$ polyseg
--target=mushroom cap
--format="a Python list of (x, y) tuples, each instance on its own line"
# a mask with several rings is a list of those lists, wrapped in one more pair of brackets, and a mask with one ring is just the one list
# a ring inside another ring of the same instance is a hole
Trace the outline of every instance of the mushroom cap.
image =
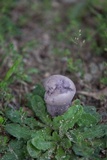
[(44, 99), (46, 103), (46, 104), (54, 106), (56, 105), (57, 106), (68, 106), (71, 102), (76, 92), (76, 89), (74, 83), (67, 77), (60, 75), (54, 75), (50, 76), (51, 77), (45, 79), (43, 85), (44, 83), (45, 90), (46, 90), (45, 94)]

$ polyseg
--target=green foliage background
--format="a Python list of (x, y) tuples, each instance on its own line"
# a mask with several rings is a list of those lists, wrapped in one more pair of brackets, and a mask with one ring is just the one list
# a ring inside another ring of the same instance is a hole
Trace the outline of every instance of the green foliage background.
[(20, 110), (16, 110), (9, 108), (5, 110), (5, 116), (7, 120), (5, 127), (5, 131), (15, 138), (9, 141), (8, 146), (6, 144), (2, 144), (4, 147), (5, 153), (1, 160), (15, 159), (14, 160), (20, 159), (21, 160), (31, 157), (34, 159), (43, 160), (52, 159), (57, 160), (61, 159), (70, 160), (72, 157), (72, 160), (81, 159), (81, 160), (90, 159), (100, 160), (100, 152), (104, 150), (107, 146), (106, 142), (107, 138), (107, 124), (100, 124), (101, 117), (96, 111), (95, 107), (87, 106), (82, 106), (79, 100), (76, 100), (73, 105), (69, 108), (67, 112), (60, 116), (53, 118), (50, 117), (47, 113), (44, 101), (43, 100), (44, 89), (39, 85), (37, 85), (33, 93), (28, 96), (30, 107), (34, 113), (34, 117), (28, 117), (26, 113), (25, 113), (21, 107)]

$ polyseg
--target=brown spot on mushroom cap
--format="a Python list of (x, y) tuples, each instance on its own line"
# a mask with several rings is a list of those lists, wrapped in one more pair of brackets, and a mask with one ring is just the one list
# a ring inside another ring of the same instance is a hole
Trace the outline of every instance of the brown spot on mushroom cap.
[[(51, 77), (45, 79), (43, 85), (44, 83), (45, 91), (46, 91), (45, 94), (44, 99), (46, 103), (48, 112), (53, 116), (59, 115), (63, 113), (67, 110), (70, 105), (73, 98), (75, 94), (76, 90), (74, 83), (67, 77), (60, 75), (54, 75), (50, 76)], [(62, 106), (64, 107), (61, 107)]]

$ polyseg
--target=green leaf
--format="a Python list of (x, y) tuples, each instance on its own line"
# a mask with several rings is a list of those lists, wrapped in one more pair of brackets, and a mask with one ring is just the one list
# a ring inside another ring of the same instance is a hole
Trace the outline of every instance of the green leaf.
[(55, 157), (57, 160), (62, 159), (66, 157), (66, 155), (63, 149), (61, 149), (63, 148), (58, 146), (56, 153), (56, 156)]
[(25, 145), (23, 141), (12, 140), (12, 142), (11, 140), (8, 146), (7, 152), (5, 154), (2, 158), (2, 160), (14, 160), (12, 159), (17, 160), (21, 160), (25, 159), (25, 155), (26, 149)]
[(31, 141), (32, 145), (36, 147), (36, 148), (40, 150), (44, 150), (44, 151), (48, 149), (53, 147), (54, 145), (55, 144), (51, 141), (50, 140), (52, 139), (50, 133), (51, 135), (51, 130), (47, 128), (46, 129), (42, 129), (38, 131), (35, 133), (34, 132), (32, 136), (34, 137)]
[(49, 141), (45, 141), (44, 138), (40, 138), (36, 137), (32, 139), (31, 142), (33, 146), (35, 146), (38, 150), (42, 150), (45, 151), (51, 148), (53, 148), (54, 144), (54, 143)]
[(20, 111), (14, 109), (8, 108), (5, 112), (6, 117), (12, 121), (12, 122), (16, 123), (20, 123), (20, 125), (23, 121), (24, 115), (23, 118), (20, 112)]
[[(8, 152), (0, 159), (3, 160), (19, 160), (18, 156), (15, 154), (13, 154), (9, 152)], [(20, 160), (21, 160), (21, 159), (20, 158)]]
[(7, 144), (9, 140), (10, 139), (6, 136), (0, 135), (0, 153), (4, 152), (7, 148)]
[(67, 138), (63, 138), (61, 141), (61, 143), (60, 143), (63, 148), (65, 148), (65, 150), (70, 148), (72, 145), (70, 140), (66, 137)]
[(40, 129), (32, 132), (31, 137), (34, 138), (36, 137), (41, 138), (43, 137), (45, 140), (51, 140), (52, 139), (51, 135), (51, 131), (52, 131), (50, 128), (46, 127), (47, 128)]
[(78, 125), (81, 126), (85, 126), (83, 127), (87, 126), (85, 127), (90, 126), (97, 124), (99, 120), (99, 118), (94, 116), (95, 115), (93, 115), (89, 113), (84, 113), (80, 116), (82, 117), (78, 120)]
[(11, 148), (13, 148), (15, 150), (22, 149), (23, 145), (24, 145), (24, 141), (22, 140), (11, 140), (8, 146)]
[(40, 160), (51, 160), (53, 156), (52, 154), (54, 153), (55, 148), (52, 148), (46, 151), (44, 152), (46, 153), (42, 153), (42, 155), (37, 159)]
[(38, 84), (37, 84), (34, 89), (33, 91), (33, 95), (37, 95), (43, 98), (44, 96), (45, 90), (42, 85)]
[(55, 130), (52, 135), (52, 140), (56, 142), (62, 141), (61, 140), (61, 139), (59, 135)]
[(5, 130), (11, 135), (19, 139), (23, 138), (24, 139), (29, 139), (31, 135), (31, 130), (27, 127), (25, 126), (23, 127), (18, 124), (10, 123), (12, 124), (8, 124), (5, 126)]
[(5, 87), (9, 84), (10, 80), (10, 79), (13, 73), (14, 74), (15, 73), (18, 67), (21, 62), (22, 58), (20, 56), (14, 63), (12, 66), (7, 72), (5, 76), (3, 81), (1, 82), (0, 83), (0, 88), (4, 88)]
[(8, 141), (9, 141), (9, 138), (6, 136), (0, 135), (0, 146), (6, 146)]
[(22, 122), (31, 128), (31, 129), (35, 129), (35, 127), (44, 127), (44, 125), (37, 120), (32, 117), (31, 117), (24, 119), (24, 122)]
[(21, 110), (17, 110), (9, 108), (5, 111), (5, 113), (6, 117), (12, 121), (14, 123), (25, 124), (31, 128), (32, 129), (34, 129), (36, 127), (43, 127), (43, 124), (38, 121), (35, 121), (37, 120), (32, 117), (27, 117), (26, 113), (24, 112), (20, 109)]
[[(107, 125), (101, 124), (94, 126), (90, 128), (80, 128), (70, 131), (69, 132), (69, 136), (71, 141), (75, 143), (72, 148), (76, 155), (87, 157), (97, 157), (97, 154), (98, 156), (101, 149), (105, 149), (105, 144), (106, 146), (105, 142), (104, 137), (106, 133), (105, 131), (107, 130)], [(71, 136), (70, 134), (71, 132)]]
[(90, 128), (86, 128), (83, 133), (80, 134), (85, 138), (90, 138), (91, 139), (103, 137), (106, 133), (107, 127), (107, 125), (101, 124), (94, 126)]
[(99, 113), (96, 111), (96, 107), (92, 106), (85, 106), (83, 107), (85, 112), (92, 115), (92, 116), (96, 117), (96, 120), (97, 118), (100, 122), (101, 117)]
[(89, 127), (82, 129), (84, 128), (73, 129), (75, 130), (69, 131), (69, 136), (73, 138), (70, 140), (78, 143), (80, 142), (81, 144), (82, 140), (88, 139), (91, 140), (95, 138), (99, 138), (105, 136), (106, 132), (105, 132), (107, 129), (107, 125), (102, 124), (98, 124), (100, 125), (92, 126), (91, 128), (87, 128)]
[(105, 144), (106, 140), (105, 137), (103, 137), (99, 139), (95, 138), (97, 139), (90, 140), (90, 142), (92, 146), (95, 150), (95, 153), (96, 151), (98, 156), (100, 151), (105, 149), (106, 147), (106, 142)]
[(3, 124), (5, 121), (4, 117), (0, 115), (0, 124)]
[(57, 148), (56, 155), (55, 156), (56, 160), (61, 160), (59, 159), (64, 160), (69, 160), (70, 158), (70, 156), (66, 154), (66, 150), (65, 152), (62, 147), (58, 146)]
[(5, 76), (4, 81), (8, 81), (10, 77), (11, 77), (13, 73), (15, 73), (18, 67), (21, 62), (22, 58), (20, 56), (14, 63), (10, 69), (8, 71)]
[(94, 149), (93, 148), (86, 145), (87, 144), (82, 143), (81, 145), (74, 144), (72, 148), (76, 155), (80, 156), (84, 156), (86, 158), (90, 158), (90, 156), (94, 153)]
[(73, 105), (75, 106), (71, 106), (68, 110), (67, 112), (60, 116), (54, 118), (53, 121), (53, 126), (55, 129), (59, 129), (59, 131), (62, 135), (68, 131), (66, 130), (73, 128), (73, 127), (78, 120), (79, 118), (80, 120), (80, 118), (83, 113), (83, 109), (81, 105)]
[(27, 143), (27, 150), (30, 156), (34, 158), (36, 158), (40, 157), (41, 151), (40, 151), (32, 145), (31, 141), (30, 139)]
[(102, 141), (97, 139), (94, 141), (82, 141), (82, 143), (80, 144), (74, 144), (74, 146), (72, 148), (76, 155), (83, 156), (85, 158), (95, 159), (95, 160), (99, 159), (100, 151), (106, 149), (104, 148), (104, 144), (105, 143), (101, 142)]
[(43, 100), (40, 96), (36, 95), (32, 97), (31, 100), (31, 105), (33, 110), (35, 114), (42, 122), (47, 124), (51, 123), (51, 119), (50, 119), (48, 114), (47, 114), (45, 105)]

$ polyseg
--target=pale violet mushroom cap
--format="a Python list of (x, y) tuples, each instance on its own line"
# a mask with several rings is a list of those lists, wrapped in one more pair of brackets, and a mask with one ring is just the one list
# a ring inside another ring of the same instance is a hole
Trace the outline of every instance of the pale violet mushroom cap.
[(67, 77), (60, 75), (54, 75), (50, 76), (51, 77), (45, 79), (43, 83), (45, 90), (45, 94), (44, 99), (46, 103), (47, 110), (52, 117), (57, 116), (62, 114), (68, 109), (71, 104), (71, 102), (76, 92), (76, 88), (73, 82)]

